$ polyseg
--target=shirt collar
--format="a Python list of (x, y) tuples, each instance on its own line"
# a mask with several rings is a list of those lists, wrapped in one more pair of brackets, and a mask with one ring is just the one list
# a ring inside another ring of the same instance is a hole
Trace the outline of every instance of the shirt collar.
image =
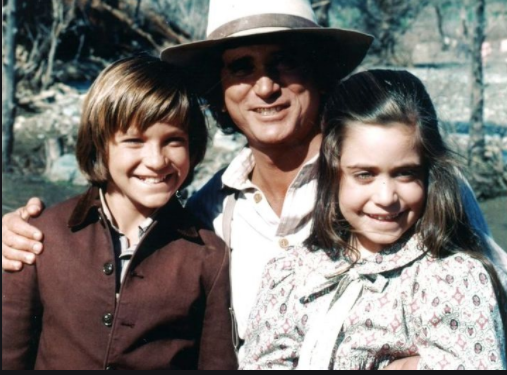
[[(115, 224), (114, 220), (106, 201), (103, 189), (100, 189), (99, 194), (101, 205), (102, 210), (112, 228), (118, 233), (123, 234), (120, 230)], [(154, 213), (140, 223), (138, 227), (139, 229), (139, 239), (143, 236), (149, 228), (154, 222), (157, 215), (160, 209), (156, 209)]]
[[(156, 211), (157, 215), (150, 218), (155, 222), (159, 222), (158, 226), (162, 227), (164, 231), (171, 229), (175, 230), (181, 236), (188, 240), (202, 242), (198, 230), (195, 219), (184, 209), (176, 197), (173, 197), (165, 206)], [(68, 227), (75, 231), (79, 230), (87, 226), (100, 220), (100, 216), (99, 209), (103, 209), (100, 196), (100, 189), (96, 186), (91, 186), (78, 200), (76, 206), (70, 216), (68, 223)], [(146, 220), (143, 225), (149, 222)]]
[[(255, 166), (255, 159), (252, 151), (249, 147), (245, 147), (233, 160), (225, 171), (222, 177), (222, 182), (223, 186), (237, 190), (243, 190), (255, 188), (250, 179), (250, 176)], [(315, 169), (319, 155), (317, 154), (303, 165), (292, 185), (297, 188), (316, 178)]]

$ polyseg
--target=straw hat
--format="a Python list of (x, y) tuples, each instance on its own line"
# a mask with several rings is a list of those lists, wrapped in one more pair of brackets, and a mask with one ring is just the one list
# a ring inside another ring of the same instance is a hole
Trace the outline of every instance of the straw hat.
[(219, 58), (225, 49), (257, 43), (287, 43), (296, 44), (300, 41), (301, 47), (322, 50), (322, 59), (327, 60), (326, 65), (339, 70), (339, 76), (344, 77), (353, 71), (361, 62), (365, 56), (373, 40), (372, 36), (354, 31), (334, 28), (323, 28), (319, 26), (309, 0), (210, 0), (206, 40), (169, 47), (162, 51), (161, 60), (181, 66), (197, 66), (204, 70), (212, 64), (212, 59)]

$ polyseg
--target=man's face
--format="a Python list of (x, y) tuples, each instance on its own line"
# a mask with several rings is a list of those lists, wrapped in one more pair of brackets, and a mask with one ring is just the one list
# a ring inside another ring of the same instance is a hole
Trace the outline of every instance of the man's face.
[(277, 45), (253, 45), (226, 50), (222, 56), (223, 66), (221, 73), (221, 78), (224, 96), (225, 108), (234, 122), (247, 138), (251, 147), (257, 148), (276, 147), (280, 146), (289, 147), (302, 145), (310, 142), (319, 131), (318, 123), (320, 100), (321, 96), (311, 69), (306, 62), (300, 55)]

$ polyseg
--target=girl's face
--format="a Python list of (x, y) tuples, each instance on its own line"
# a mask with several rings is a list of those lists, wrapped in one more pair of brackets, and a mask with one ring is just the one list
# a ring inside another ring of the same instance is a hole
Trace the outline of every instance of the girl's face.
[(362, 253), (375, 253), (398, 240), (405, 232), (413, 226), (422, 215), (425, 202), (424, 172), (421, 157), (416, 145), (415, 127), (408, 127), (403, 124), (395, 123), (388, 125), (374, 125), (351, 122), (347, 126), (340, 159), (340, 180), (339, 203), (343, 216), (352, 227), (357, 241), (355, 244)]
[(179, 127), (166, 123), (156, 123), (142, 133), (133, 126), (125, 133), (118, 131), (108, 145), (108, 158), (107, 165), (110, 177), (107, 186), (107, 192), (108, 204), (142, 214), (146, 218), (156, 209), (165, 205), (173, 196), (186, 179), (190, 169), (189, 144), (187, 132)]

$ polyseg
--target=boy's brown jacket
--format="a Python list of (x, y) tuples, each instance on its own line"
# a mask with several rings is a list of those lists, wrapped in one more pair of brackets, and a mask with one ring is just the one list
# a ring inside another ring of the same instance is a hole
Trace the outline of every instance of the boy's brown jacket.
[(231, 338), (231, 326), (229, 314), (229, 285), (228, 254), (223, 243), (214, 233), (200, 228), (175, 199), (160, 211), (154, 224), (137, 249), (121, 287), (120, 296), (116, 302), (116, 279), (115, 258), (108, 224), (101, 213), (98, 188), (91, 188), (84, 196), (74, 198), (45, 211), (42, 217), (32, 222), (45, 234), (43, 255), (38, 256), (35, 266), (26, 266), (22, 272), (2, 275), (2, 369), (236, 369), (237, 365)]

